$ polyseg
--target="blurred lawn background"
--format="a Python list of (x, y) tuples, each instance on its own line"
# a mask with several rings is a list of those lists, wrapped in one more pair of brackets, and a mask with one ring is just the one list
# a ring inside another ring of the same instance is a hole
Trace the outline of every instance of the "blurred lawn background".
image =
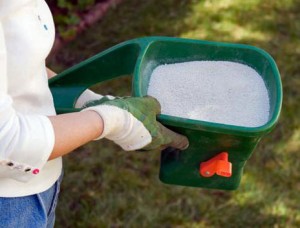
[[(279, 123), (272, 133), (263, 138), (246, 166), (241, 185), (237, 191), (229, 191), (209, 190), (165, 185), (158, 180), (159, 163), (160, 153), (145, 153), (125, 152), (107, 140), (90, 143), (64, 158), (65, 174), (58, 206), (56, 227), (300, 227), (300, 82), (300, 0), (197, 0), (124, 0), (121, 4), (110, 9), (104, 18), (64, 48), (47, 62), (49, 66), (59, 72), (120, 42), (137, 37), (159, 35), (248, 44), (262, 48), (271, 54), (277, 63), (282, 77), (284, 93), (283, 109)], [(101, 94), (130, 95), (131, 79), (127, 76), (93, 88)]]

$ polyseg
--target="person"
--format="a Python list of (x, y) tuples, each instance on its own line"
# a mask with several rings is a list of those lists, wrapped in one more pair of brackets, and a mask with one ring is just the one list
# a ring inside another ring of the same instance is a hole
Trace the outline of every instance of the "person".
[[(160, 109), (158, 102), (153, 98), (149, 97), (139, 98), (124, 98), (104, 97), (87, 90), (78, 99), (76, 106), (83, 108), (80, 112), (56, 115), (51, 93), (48, 86), (48, 79), (56, 74), (46, 67), (45, 60), (53, 45), (55, 34), (53, 19), (45, 0), (0, 0), (0, 160), (0, 227), (54, 227), (55, 210), (62, 173), (62, 156), (71, 152), (76, 148), (93, 140), (97, 140), (105, 137), (113, 141), (128, 151), (143, 149), (148, 150), (170, 146), (182, 149), (187, 148), (188, 142), (186, 138), (167, 129), (156, 121), (156, 116)], [(88, 102), (98, 100), (92, 105)]]

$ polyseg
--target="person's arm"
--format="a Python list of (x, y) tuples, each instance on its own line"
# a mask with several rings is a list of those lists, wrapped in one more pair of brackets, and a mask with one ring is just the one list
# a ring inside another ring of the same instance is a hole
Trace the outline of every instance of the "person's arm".
[(46, 70), (48, 78), (49, 79), (57, 75), (56, 73), (49, 68), (47, 66)]
[[(53, 125), (55, 137), (55, 142), (53, 150), (49, 158), (51, 160), (69, 153), (75, 149), (100, 136), (103, 130), (103, 122), (101, 117), (95, 112), (90, 111), (88, 112), (82, 112), (66, 114), (48, 117)], [(46, 69), (48, 78), (49, 79), (57, 75), (54, 71), (47, 67)], [(95, 94), (95, 99), (100, 97)], [(81, 101), (82, 97), (78, 100)], [(91, 99), (90, 95), (88, 98)], [(89, 94), (92, 92), (90, 90)], [(76, 102), (80, 103), (81, 106), (81, 102)]]
[(55, 139), (54, 147), (52, 152), (49, 158), (49, 160), (62, 156), (87, 143), (99, 137), (103, 131), (103, 123), (102, 119), (96, 112), (92, 111), (87, 111), (75, 113), (65, 114), (54, 116), (49, 117), (54, 129)]
[[(55, 142), (53, 150), (49, 158), (49, 160), (62, 156), (66, 154), (96, 138), (99, 137), (103, 130), (103, 122), (100, 116), (96, 112), (91, 111), (87, 112), (82, 112), (66, 114), (48, 117), (53, 125), (55, 137)], [(48, 78), (49, 79), (57, 75), (54, 71), (47, 67), (46, 69)], [(95, 95), (95, 99), (99, 97)], [(82, 101), (82, 98), (78, 99)]]

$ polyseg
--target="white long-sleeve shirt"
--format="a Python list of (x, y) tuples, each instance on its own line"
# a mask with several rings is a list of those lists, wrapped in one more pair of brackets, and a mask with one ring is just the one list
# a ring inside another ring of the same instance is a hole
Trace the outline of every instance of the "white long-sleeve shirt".
[(50, 51), (53, 44), (55, 34), (53, 20), (50, 10), (44, 0), (0, 0), (0, 120), (0, 197), (10, 197), (30, 195), (44, 191), (51, 187), (58, 178), (61, 172), (62, 163), (60, 158), (47, 162), (47, 160), (53, 149), (55, 137), (52, 125), (47, 116), (55, 115), (55, 111), (52, 96), (48, 87), (45, 59)]

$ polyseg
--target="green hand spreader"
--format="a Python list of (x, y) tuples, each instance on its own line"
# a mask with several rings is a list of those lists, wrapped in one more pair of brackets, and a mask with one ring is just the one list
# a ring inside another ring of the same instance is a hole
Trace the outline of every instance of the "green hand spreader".
[(61, 73), (49, 81), (54, 100), (57, 113), (64, 113), (78, 111), (74, 106), (77, 99), (84, 90), (98, 83), (125, 75), (133, 75), (132, 95), (139, 97), (146, 96), (150, 77), (153, 70), (159, 65), (191, 61), (201, 61), (205, 60), (218, 61), (230, 61), (245, 64), (255, 69), (262, 77), (268, 90), (270, 102), (270, 111), (268, 122), (262, 126), (256, 127), (249, 127), (235, 126), (169, 116), (161, 114), (157, 117), (160, 122), (169, 128), (188, 137), (190, 144), (187, 150), (181, 151), (170, 148), (163, 150), (161, 154), (160, 179), (165, 183), (178, 185), (229, 190), (235, 190), (239, 185), (245, 164), (261, 138), (272, 130), (278, 120), (281, 108), (282, 98), (282, 88), (279, 71), (272, 57), (263, 50), (247, 45), (213, 42), (164, 37), (147, 37), (127, 41), (106, 50)]

